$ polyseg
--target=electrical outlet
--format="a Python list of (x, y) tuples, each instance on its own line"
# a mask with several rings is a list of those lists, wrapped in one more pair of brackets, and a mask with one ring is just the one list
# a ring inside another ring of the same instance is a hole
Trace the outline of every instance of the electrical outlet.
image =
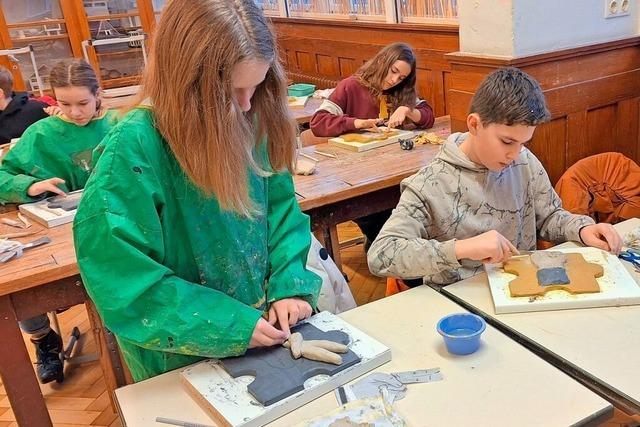
[(613, 18), (619, 16), (620, 8), (620, 2), (623, 0), (604, 0), (604, 15), (605, 19), (609, 18)]
[(626, 16), (630, 15), (631, 0), (604, 0), (604, 19)]
[(620, 11), (618, 15), (619, 16), (626, 16), (630, 14), (630, 12), (631, 0), (623, 0), (621, 1), (620, 2)]

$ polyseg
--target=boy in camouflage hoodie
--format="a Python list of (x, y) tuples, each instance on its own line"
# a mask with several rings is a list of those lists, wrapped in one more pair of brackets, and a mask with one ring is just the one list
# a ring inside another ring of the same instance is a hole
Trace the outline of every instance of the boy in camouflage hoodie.
[(572, 214), (564, 209), (541, 163), (525, 145), (531, 140), (536, 126), (550, 119), (541, 88), (533, 78), (517, 68), (504, 68), (491, 73), (481, 84), (473, 98), (467, 120), (468, 132), (452, 134), (430, 164), (401, 183), (402, 194), (399, 203), (368, 252), (368, 265), (373, 274), (404, 279), (421, 279), (426, 284), (446, 285), (469, 277), (481, 271), (483, 263), (503, 262), (520, 250), (535, 250), (537, 236), (553, 242), (572, 240), (618, 254), (621, 247), (621, 238), (609, 223), (596, 224), (587, 216)]

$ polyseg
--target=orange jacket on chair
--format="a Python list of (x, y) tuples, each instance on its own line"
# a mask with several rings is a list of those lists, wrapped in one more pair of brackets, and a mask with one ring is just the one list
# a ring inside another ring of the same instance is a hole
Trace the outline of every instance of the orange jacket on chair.
[(640, 217), (640, 167), (630, 159), (619, 153), (609, 152), (588, 157), (577, 162), (566, 171), (555, 186), (556, 191), (562, 200), (564, 208), (572, 213), (588, 215), (598, 222), (616, 223), (634, 217)]

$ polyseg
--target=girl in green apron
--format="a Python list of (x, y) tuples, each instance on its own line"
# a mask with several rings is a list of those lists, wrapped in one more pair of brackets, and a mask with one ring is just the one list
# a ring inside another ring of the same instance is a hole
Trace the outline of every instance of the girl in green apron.
[(167, 5), (154, 35), (150, 62), (144, 73), (140, 103), (128, 113), (96, 150), (102, 154), (88, 183), (74, 223), (75, 248), (83, 281), (106, 326), (115, 334), (133, 378), (137, 381), (189, 364), (202, 358), (241, 355), (250, 347), (278, 345), (288, 338), (290, 326), (312, 314), (322, 279), (305, 267), (311, 244), (309, 220), (298, 208), (290, 173), (295, 151), (295, 126), (288, 113), (285, 75), (277, 57), (274, 37), (259, 7), (252, 0), (224, 1), (198, 0), (174, 0)]
[[(51, 70), (50, 83), (56, 97), (60, 110), (59, 114), (38, 121), (27, 128), (16, 145), (5, 156), (0, 167), (0, 203), (20, 203), (36, 201), (47, 196), (83, 189), (92, 170), (92, 152), (115, 123), (116, 113), (101, 108), (99, 83), (95, 73), (89, 64), (83, 60), (62, 61)], [(58, 354), (62, 349), (62, 341), (59, 335), (51, 329), (47, 315), (43, 314), (20, 322), (20, 326), (24, 332), (29, 334), (36, 348), (37, 372), (40, 382), (63, 381), (63, 366)]]

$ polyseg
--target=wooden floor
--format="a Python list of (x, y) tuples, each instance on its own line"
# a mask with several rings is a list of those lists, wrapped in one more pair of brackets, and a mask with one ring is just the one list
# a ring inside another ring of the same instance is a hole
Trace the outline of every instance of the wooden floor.
[[(112, 410), (106, 390), (103, 376), (98, 361), (75, 366), (70, 365), (65, 368), (65, 380), (61, 385), (56, 383), (40, 386), (55, 427), (103, 426), (116, 427), (123, 426), (119, 418)], [(347, 275), (351, 289), (358, 305), (362, 305), (384, 297), (385, 280), (374, 276), (369, 273), (362, 244), (357, 244), (345, 248), (341, 251), (344, 271)], [(93, 353), (96, 349), (84, 306), (76, 306), (59, 315), (62, 332), (69, 331), (77, 325), (82, 333), (80, 354)], [(4, 387), (0, 383), (0, 427), (18, 427), (10, 407)], [(340, 242), (352, 240), (361, 236), (358, 228), (353, 222), (339, 226)], [(619, 413), (614, 420), (605, 424), (606, 427), (620, 427), (626, 424), (627, 417)], [(34, 359), (32, 345), (24, 337), (33, 361)]]

